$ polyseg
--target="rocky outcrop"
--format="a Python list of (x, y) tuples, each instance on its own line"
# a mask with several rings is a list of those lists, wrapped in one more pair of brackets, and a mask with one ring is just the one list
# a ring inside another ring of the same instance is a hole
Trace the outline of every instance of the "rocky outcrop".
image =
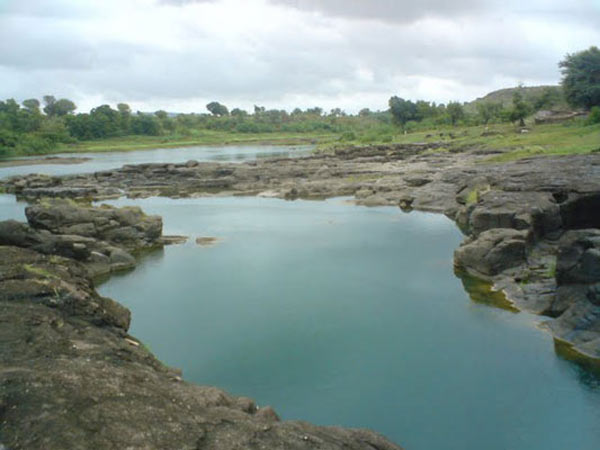
[(580, 351), (593, 357), (600, 358), (600, 229), (583, 229), (566, 232), (561, 239), (558, 253), (556, 269), (556, 277), (557, 285), (556, 298), (552, 306), (552, 311), (558, 318), (549, 325), (557, 337), (572, 344)]
[(162, 234), (162, 219), (158, 216), (146, 216), (139, 207), (130, 207), (116, 208), (106, 205), (98, 207), (87, 207), (66, 200), (44, 199), (44, 201), (25, 208), (25, 213), (29, 223), (34, 229), (47, 230), (54, 234), (61, 235), (77, 235), (103, 241), (133, 250), (156, 246)]
[[(455, 252), (458, 273), (476, 274), (507, 294), (512, 306), (548, 316), (549, 327), (556, 337), (572, 344), (575, 350), (600, 359), (600, 316), (597, 311), (598, 288), (595, 276), (597, 256), (594, 231), (585, 231), (585, 244), (579, 230), (600, 230), (600, 154), (529, 158), (511, 162), (490, 164), (487, 150), (454, 147), (446, 149), (441, 143), (358, 147), (338, 149), (331, 153), (296, 159), (270, 159), (238, 164), (200, 163), (193, 161), (183, 164), (144, 164), (87, 175), (58, 177), (26, 176), (0, 181), (5, 190), (25, 199), (35, 200), (44, 195), (100, 200), (118, 195), (133, 197), (163, 196), (176, 197), (212, 195), (258, 195), (290, 199), (353, 196), (356, 203), (366, 205), (394, 205), (408, 211), (412, 209), (442, 213), (455, 220), (467, 236), (464, 245)], [(92, 234), (91, 239), (112, 239), (91, 220), (94, 226), (79, 227), (75, 231)], [(38, 223), (46, 230), (53, 229), (62, 233), (71, 231), (69, 225), (54, 220)]]
[(163, 245), (162, 235), (162, 219), (157, 216), (146, 216), (138, 207), (114, 208), (105, 205), (97, 208), (77, 204), (72, 201), (57, 199), (46, 199), (29, 207), (25, 210), (29, 225), (13, 221), (0, 222), (0, 245), (11, 245), (31, 249), (47, 255), (57, 255), (74, 259), (83, 263), (92, 277), (106, 274), (111, 272), (135, 267), (135, 259), (132, 253), (142, 250), (155, 248)]
[(455, 251), (455, 261), (457, 265), (471, 270), (477, 274), (481, 274), (489, 276), (497, 275), (507, 269), (521, 265), (526, 261), (526, 251), (528, 243), (528, 235), (527, 231), (521, 231), (509, 228), (495, 228), (484, 231), (475, 238), (467, 241)]
[(24, 449), (92, 448), (97, 449), (132, 448), (214, 449), (271, 448), (300, 449), (400, 449), (395, 445), (370, 431), (316, 426), (301, 422), (281, 422), (270, 407), (259, 407), (250, 399), (232, 396), (214, 387), (196, 386), (183, 381), (180, 372), (163, 365), (138, 340), (127, 334), (130, 317), (129, 311), (118, 303), (97, 294), (84, 266), (71, 258), (42, 254), (33, 250), (4, 245), (0, 249), (0, 447), (13, 450)]

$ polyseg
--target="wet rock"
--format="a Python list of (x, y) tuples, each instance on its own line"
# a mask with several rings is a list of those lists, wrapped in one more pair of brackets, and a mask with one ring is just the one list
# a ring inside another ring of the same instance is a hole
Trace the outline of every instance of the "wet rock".
[(477, 238), (462, 245), (455, 251), (455, 261), (458, 266), (467, 269), (487, 275), (496, 275), (505, 270), (525, 263), (528, 235), (526, 231), (521, 231), (505, 228), (496, 228), (482, 232)]

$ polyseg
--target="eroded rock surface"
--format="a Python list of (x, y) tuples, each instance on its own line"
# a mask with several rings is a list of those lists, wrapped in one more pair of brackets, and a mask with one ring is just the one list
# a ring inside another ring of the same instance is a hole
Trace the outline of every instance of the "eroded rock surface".
[[(408, 211), (413, 209), (443, 213), (454, 220), (468, 237), (463, 247), (457, 250), (456, 263), (467, 271), (482, 276), (506, 292), (517, 307), (556, 318), (566, 311), (574, 300), (558, 291), (555, 276), (559, 237), (568, 230), (600, 228), (600, 154), (529, 158), (507, 163), (488, 163), (488, 150), (454, 148), (447, 152), (442, 144), (408, 144), (403, 145), (383, 145), (337, 149), (334, 153), (294, 159), (269, 159), (238, 164), (201, 163), (193, 161), (183, 164), (146, 164), (125, 166), (121, 169), (76, 176), (54, 177), (32, 175), (1, 182), (6, 190), (26, 199), (35, 199), (45, 195), (96, 200), (117, 196), (144, 197), (158, 195), (175, 197), (217, 195), (257, 195), (290, 199), (353, 196), (356, 203), (369, 206), (394, 205)], [(600, 344), (586, 345), (585, 351), (589, 356), (600, 357)], [(589, 315), (595, 327), (598, 321)]]
[(162, 235), (162, 219), (157, 216), (146, 216), (138, 207), (116, 208), (108, 206), (94, 207), (77, 204), (73, 201), (60, 199), (44, 199), (43, 201), (27, 207), (25, 211), (28, 224), (11, 221), (0, 222), (0, 245), (10, 245), (33, 249), (44, 254), (68, 257), (84, 263), (91, 277), (107, 274), (114, 271), (135, 267), (135, 259), (132, 252), (159, 247), (163, 244)]
[[(514, 306), (548, 316), (549, 328), (556, 337), (572, 344), (578, 352), (600, 359), (600, 287), (597, 277), (600, 254), (597, 239), (600, 222), (600, 154), (531, 158), (513, 162), (492, 164), (485, 162), (489, 151), (476, 149), (454, 149), (447, 151), (439, 144), (413, 144), (340, 149), (331, 154), (295, 159), (271, 159), (238, 164), (199, 163), (194, 160), (184, 164), (144, 164), (87, 175), (56, 177), (33, 175), (0, 181), (4, 189), (30, 201), (46, 196), (96, 200), (118, 196), (145, 197), (158, 195), (174, 197), (217, 195), (258, 195), (288, 199), (354, 196), (355, 202), (364, 205), (396, 205), (407, 211), (414, 209), (443, 213), (455, 220), (468, 237), (456, 253), (457, 268), (484, 278), (507, 293)], [(181, 443), (180, 448), (331, 448), (393, 448), (390, 444), (367, 432), (317, 428), (303, 424), (275, 422), (270, 410), (252, 414), (247, 401), (232, 399), (221, 392), (217, 403), (209, 392), (190, 394), (194, 388), (176, 381), (176, 392), (164, 383), (174, 377), (167, 370), (143, 365), (139, 360), (147, 357), (142, 348), (128, 342), (123, 330), (113, 325), (86, 328), (92, 343), (107, 338), (105, 332), (119, 336), (112, 348), (127, 361), (113, 359), (118, 367), (135, 367), (144, 383), (161, 378), (157, 403), (142, 394), (137, 395), (126, 379), (121, 386), (126, 395), (124, 399), (113, 396), (112, 401), (121, 406), (129, 396), (140, 405), (158, 405), (172, 396), (172, 409), (194, 411), (178, 425), (179, 412), (164, 417), (157, 406), (150, 406), (150, 428), (142, 424), (140, 433), (130, 441), (134, 448), (147, 439), (163, 443), (172, 430), (179, 430), (182, 439), (195, 438)], [(64, 218), (30, 215), (38, 227), (32, 235), (29, 229), (13, 231), (10, 243), (39, 250), (40, 234), (49, 232), (60, 237), (52, 249), (63, 249), (72, 239), (68, 232), (84, 233), (77, 239), (107, 239), (109, 245), (121, 245), (134, 235), (134, 230), (105, 233), (92, 218), (74, 229)], [(74, 426), (75, 433), (100, 433), (98, 427), (120, 440), (115, 416), (89, 408), (92, 417), (101, 417), (92, 425), (84, 418)], [(55, 312), (56, 308), (34, 300), (43, 294), (34, 291), (19, 301)], [(72, 354), (65, 355), (55, 370), (75, 363)], [(84, 369), (101, 370), (110, 358), (103, 354), (103, 360)], [(214, 406), (221, 413), (212, 420), (202, 415)], [(30, 283), (17, 283), (15, 292), (26, 292)], [(61, 250), (47, 250), (47, 254), (60, 254), (77, 258)], [(0, 411), (14, 413), (4, 399)], [(186, 403), (186, 396), (199, 399), (194, 404)], [(36, 420), (30, 419), (20, 430), (26, 430)], [(89, 378), (109, 372), (89, 372)], [(32, 378), (31, 386), (38, 386), (39, 378)], [(18, 439), (27, 439), (28, 432), (23, 432)], [(148, 419), (132, 415), (137, 422)], [(38, 377), (36, 368), (28, 376)]]

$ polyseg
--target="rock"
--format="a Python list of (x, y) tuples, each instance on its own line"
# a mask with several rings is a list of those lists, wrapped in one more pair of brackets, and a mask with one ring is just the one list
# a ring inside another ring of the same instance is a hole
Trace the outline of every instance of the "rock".
[(455, 252), (455, 263), (460, 267), (489, 276), (496, 275), (505, 270), (525, 263), (528, 236), (526, 231), (521, 231), (505, 228), (497, 228), (482, 232), (477, 238), (462, 245)]
[(195, 241), (197, 245), (206, 247), (215, 245), (220, 240), (216, 237), (211, 237), (205, 236), (207, 237), (197, 237)]
[(187, 242), (188, 238), (187, 236), (177, 235), (170, 235), (168, 236), (162, 236), (160, 239), (160, 243), (164, 245), (174, 245), (183, 244)]
[(572, 230), (564, 234), (560, 241), (557, 261), (556, 274), (556, 278), (559, 285), (572, 284), (591, 284), (600, 282), (600, 230), (594, 229), (586, 230)]
[(150, 247), (157, 245), (162, 232), (162, 219), (157, 216), (147, 216), (137, 207), (112, 208), (105, 205), (95, 208), (77, 204), (71, 201), (53, 199), (44, 201), (26, 208), (25, 212), (29, 223), (34, 228), (47, 230), (55, 234), (73, 234), (92, 238), (104, 241), (131, 249)]
[(116, 247), (110, 248), (109, 258), (110, 266), (116, 270), (120, 270), (132, 268), (135, 266), (135, 259), (132, 255), (125, 251)]
[(412, 187), (419, 187), (429, 183), (432, 181), (430, 178), (422, 177), (412, 177), (408, 178), (405, 178), (405, 180), (406, 184)]
[(269, 422), (279, 422), (280, 420), (279, 416), (277, 414), (272, 407), (268, 406), (264, 406), (266, 407), (262, 407), (257, 410), (255, 415), (259, 418)]

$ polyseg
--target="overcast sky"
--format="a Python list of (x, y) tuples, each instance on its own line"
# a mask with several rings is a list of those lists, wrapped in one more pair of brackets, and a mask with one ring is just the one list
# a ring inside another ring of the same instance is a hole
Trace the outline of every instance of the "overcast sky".
[(600, 44), (600, 0), (126, 0), (0, 0), (0, 99), (11, 98), (18, 100), (50, 94), (75, 100), (79, 112), (104, 103), (128, 102), (134, 110), (153, 111), (159, 109), (176, 112), (205, 112), (205, 104), (214, 99), (232, 107), (251, 109), (254, 104), (286, 109), (320, 106), (328, 110), (336, 106), (354, 113), (361, 108), (386, 109), (390, 95), (440, 102), (471, 100), (493, 90), (522, 83), (526, 85), (555, 84), (561, 79), (557, 64), (565, 55)]

